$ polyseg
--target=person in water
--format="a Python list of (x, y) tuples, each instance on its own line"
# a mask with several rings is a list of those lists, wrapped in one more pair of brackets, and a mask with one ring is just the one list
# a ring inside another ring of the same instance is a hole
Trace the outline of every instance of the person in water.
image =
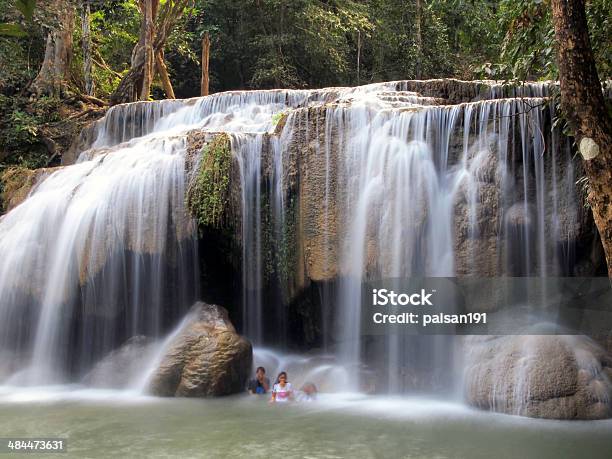
[(278, 382), (273, 386), (271, 400), (270, 398), (270, 403), (285, 403), (289, 401), (293, 398), (293, 390), (291, 385), (288, 381), (287, 373), (283, 371), (284, 372), (279, 373), (277, 380)]
[(310, 382), (306, 382), (301, 388), (299, 394), (298, 400), (307, 402), (316, 400), (317, 395), (318, 391), (314, 383)]
[(260, 366), (256, 369), (256, 373), (255, 378), (251, 379), (248, 384), (247, 388), (250, 394), (266, 394), (270, 389), (270, 380), (265, 375), (265, 368)]

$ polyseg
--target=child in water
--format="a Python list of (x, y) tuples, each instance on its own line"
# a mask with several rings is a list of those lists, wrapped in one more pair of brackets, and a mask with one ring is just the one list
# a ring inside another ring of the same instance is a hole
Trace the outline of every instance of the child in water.
[(293, 397), (293, 390), (291, 384), (287, 380), (287, 373), (283, 371), (284, 372), (279, 373), (277, 380), (278, 382), (273, 386), (271, 400), (270, 398), (270, 403), (285, 403), (290, 401)]
[(299, 392), (298, 401), (303, 402), (310, 402), (316, 400), (317, 393), (318, 391), (314, 383), (310, 382), (306, 382), (302, 387)]

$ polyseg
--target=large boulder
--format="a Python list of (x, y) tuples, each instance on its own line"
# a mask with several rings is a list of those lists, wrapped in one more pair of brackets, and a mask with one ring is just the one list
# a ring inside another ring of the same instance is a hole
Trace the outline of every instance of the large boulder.
[(468, 403), (478, 408), (510, 414), (549, 419), (601, 419), (612, 417), (612, 357), (585, 336), (532, 335), (528, 336), (481, 336), (468, 338), (466, 344), (465, 389)]
[(249, 341), (238, 334), (229, 319), (227, 311), (222, 307), (198, 302), (192, 308), (182, 327), (168, 345), (157, 369), (150, 378), (149, 389), (152, 394), (160, 396), (174, 396), (199, 397), (227, 395), (243, 391), (249, 374), (252, 368), (252, 347)]

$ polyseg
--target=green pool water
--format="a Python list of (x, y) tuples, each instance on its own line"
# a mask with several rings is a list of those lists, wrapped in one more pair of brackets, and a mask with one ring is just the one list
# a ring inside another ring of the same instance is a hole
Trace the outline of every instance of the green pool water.
[(457, 404), (412, 398), (380, 398), (347, 394), (322, 396), (315, 403), (272, 406), (259, 397), (239, 396), (208, 400), (194, 399), (160, 399), (99, 391), (9, 395), (0, 396), (0, 437), (60, 437), (67, 440), (67, 454), (21, 454), (17, 457), (58, 457), (63, 456), (83, 458), (175, 457), (324, 458), (431, 458), (612, 458), (612, 421), (545, 421), (481, 412)]

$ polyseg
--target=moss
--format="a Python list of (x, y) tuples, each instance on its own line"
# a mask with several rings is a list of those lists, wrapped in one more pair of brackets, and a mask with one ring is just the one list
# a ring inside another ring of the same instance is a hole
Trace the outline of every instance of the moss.
[(279, 280), (284, 301), (289, 301), (292, 291), (293, 277), (296, 271), (297, 259), (297, 246), (298, 244), (296, 231), (297, 213), (297, 199), (293, 196), (289, 196), (281, 238), (277, 254), (277, 275)]
[(228, 134), (219, 134), (209, 143), (203, 147), (200, 160), (199, 167), (188, 189), (186, 199), (188, 209), (197, 220), (200, 226), (221, 229), (227, 224), (227, 218), (226, 211), (228, 207), (230, 195), (229, 193), (230, 173), (232, 157), (230, 140)]
[(281, 300), (287, 304), (292, 295), (293, 278), (296, 272), (297, 256), (297, 243), (296, 226), (297, 198), (291, 195), (287, 197), (283, 222), (281, 226), (277, 228), (270, 201), (270, 189), (262, 193), (260, 205), (261, 209), (261, 236), (263, 279), (264, 284), (276, 281), (278, 290), (281, 294)]
[(286, 124), (289, 115), (288, 111), (283, 111), (277, 113), (273, 115), (272, 120), (272, 124), (274, 128), (274, 134), (279, 135), (283, 130)]

